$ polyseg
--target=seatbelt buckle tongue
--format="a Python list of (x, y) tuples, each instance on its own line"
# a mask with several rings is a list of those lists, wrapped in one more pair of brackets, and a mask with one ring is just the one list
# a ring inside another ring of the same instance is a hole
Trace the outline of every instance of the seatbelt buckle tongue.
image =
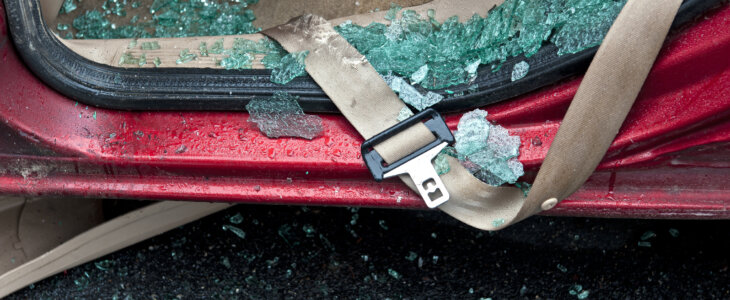
[[(425, 203), (430, 208), (435, 208), (449, 200), (449, 194), (431, 162), (446, 146), (454, 142), (454, 137), (441, 116), (434, 109), (427, 109), (407, 119), (380, 133), (363, 143), (361, 148), (363, 158), (368, 168), (376, 181), (380, 182), (384, 179), (407, 173), (412, 179)], [(424, 124), (434, 135), (436, 139), (425, 146), (388, 165), (379, 154), (374, 150), (374, 146), (420, 122)]]

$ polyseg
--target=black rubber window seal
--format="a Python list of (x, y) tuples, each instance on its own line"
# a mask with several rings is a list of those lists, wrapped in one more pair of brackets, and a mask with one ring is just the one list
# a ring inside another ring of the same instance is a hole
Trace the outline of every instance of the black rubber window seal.
[[(41, 16), (40, 0), (4, 0), (9, 28), (16, 48), (29, 68), (49, 86), (70, 98), (85, 104), (103, 108), (126, 110), (244, 110), (245, 105), (254, 97), (270, 96), (277, 91), (283, 91), (300, 97), (300, 103), (306, 112), (339, 112), (333, 103), (309, 76), (298, 78), (286, 85), (280, 85), (270, 82), (270, 70), (232, 70), (189, 68), (122, 68), (96, 63), (77, 54), (58, 41)], [(597, 50), (597, 46), (575, 54), (558, 56), (556, 46), (548, 44), (530, 58), (519, 56), (507, 60), (498, 71), (492, 72), (488, 65), (481, 65), (475, 82), (450, 88), (449, 92), (442, 90), (436, 91), (448, 98), (433, 107), (438, 111), (447, 112), (475, 108), (512, 98), (583, 73)], [(727, 0), (685, 0), (674, 23), (673, 29), (686, 24)], [(511, 82), (511, 72), (514, 64), (523, 61), (529, 62), (530, 71), (524, 79)], [(475, 83), (478, 88), (470, 90)]]

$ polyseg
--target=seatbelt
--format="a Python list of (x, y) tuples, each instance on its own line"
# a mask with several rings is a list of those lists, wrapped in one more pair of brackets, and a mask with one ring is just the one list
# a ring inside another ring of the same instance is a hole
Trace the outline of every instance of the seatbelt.
[(179, 201), (162, 201), (133, 211), (113, 219), (82, 233), (47, 252), (31, 260), (4, 274), (0, 274), (0, 299), (24, 287), (57, 273), (77, 266), (165, 232), (227, 208), (232, 205), (225, 203), (188, 202)]
[[(484, 230), (497, 230), (553, 207), (577, 190), (593, 172), (605, 154), (634, 102), (656, 58), (682, 0), (651, 1), (629, 0), (610, 29), (592, 62), (570, 106), (527, 198), (518, 188), (489, 186), (475, 178), (454, 158), (448, 157), (451, 170), (440, 177), (449, 193), (449, 201), (437, 208), (465, 223)], [(262, 32), (276, 40), (289, 52), (310, 51), (305, 61), (307, 72), (321, 87), (348, 120), (366, 140), (398, 124), (397, 113), (406, 106), (385, 83), (364, 56), (339, 35), (327, 21), (317, 16), (305, 15), (285, 24)], [(373, 148), (389, 165), (417, 151), (435, 139), (434, 134), (420, 122), (377, 144)], [(409, 175), (400, 175), (401, 179), (413, 190), (418, 190)]]

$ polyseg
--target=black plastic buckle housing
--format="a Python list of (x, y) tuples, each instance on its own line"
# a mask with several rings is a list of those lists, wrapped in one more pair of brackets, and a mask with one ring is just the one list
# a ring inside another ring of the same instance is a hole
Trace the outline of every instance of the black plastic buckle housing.
[[(393, 170), (413, 159), (444, 143), (453, 144), (455, 138), (439, 113), (432, 109), (428, 108), (378, 134), (370, 139), (366, 140), (362, 145), (361, 149), (363, 158), (368, 168), (376, 181), (381, 182), (384, 178), (384, 174)], [(378, 153), (374, 150), (374, 146), (392, 137), (421, 121), (434, 135), (437, 139), (432, 142), (412, 153), (407, 155), (393, 163), (388, 165)]]

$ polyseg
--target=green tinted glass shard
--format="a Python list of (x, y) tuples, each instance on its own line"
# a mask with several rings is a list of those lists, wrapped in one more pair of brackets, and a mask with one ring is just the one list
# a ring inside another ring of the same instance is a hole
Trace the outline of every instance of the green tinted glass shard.
[(442, 153), (449, 156), (457, 158), (458, 157), (455, 148), (450, 146), (446, 146), (441, 152)]
[(73, 11), (77, 8), (77, 5), (75, 4), (75, 0), (64, 0), (61, 7), (59, 11), (59, 14), (65, 14), (69, 13)]
[[(523, 195), (526, 197), (527, 197), (531, 189), (532, 185), (526, 182), (517, 182), (516, 181), (515, 186), (519, 188), (523, 191)], [(566, 271), (562, 271), (565, 272), (567, 272), (567, 268)]]
[(223, 38), (216, 40), (211, 46), (209, 50), (209, 53), (217, 54), (221, 54), (223, 52), (224, 48), (223, 44), (224, 40)]
[(229, 218), (229, 221), (233, 224), (238, 224), (242, 223), (243, 219), (243, 216), (239, 213), (237, 213), (237, 214)]
[(491, 125), (487, 142), (490, 149), (492, 149), (497, 158), (507, 160), (518, 156), (521, 143), (519, 136), (511, 136), (508, 131), (508, 130), (501, 126), (497, 125)]
[(401, 91), (399, 93), (399, 97), (406, 103), (410, 105), (420, 111), (424, 109), (424, 97), (413, 87), (406, 83), (401, 87)]
[(141, 49), (144, 50), (156, 50), (161, 48), (158, 42), (156, 41), (152, 41), (150, 42), (142, 42), (141, 45)]
[(199, 46), (200, 55), (201, 57), (205, 57), (209, 56), (208, 51), (207, 45), (206, 42), (201, 42)]
[(641, 235), (640, 240), (645, 241), (653, 238), (657, 236), (655, 232), (651, 231), (646, 231)]
[(403, 9), (402, 8), (402, 7), (396, 4), (392, 3), (390, 8), (387, 12), (385, 16), (385, 19), (388, 20), (395, 20), (398, 12)]
[[(95, 30), (78, 34), (76, 38), (131, 38), (154, 37), (173, 37), (229, 35), (254, 33), (261, 30), (250, 23), (255, 19), (252, 10), (246, 9), (248, 2), (207, 1), (203, 2), (196, 0), (189, 1), (167, 0), (154, 0), (148, 7), (152, 16), (151, 20), (140, 22), (138, 15), (129, 20), (129, 25), (112, 26), (104, 32)], [(126, 15), (127, 1), (115, 0), (105, 0), (100, 7), (102, 18), (108, 22), (110, 17)], [(139, 6), (140, 2), (135, 2), (130, 5), (134, 8)]]
[(86, 12), (75, 19), (72, 23), (73, 27), (78, 31), (76, 36), (80, 35), (85, 38), (111, 38), (111, 35), (107, 32), (110, 26), (110, 22), (97, 10), (92, 10)]
[(61, 23), (58, 23), (57, 26), (57, 30), (62, 31), (67, 30), (69, 29), (69, 25)]
[(497, 186), (507, 183), (515, 183), (524, 173), (523, 166), (520, 161), (516, 158), (519, 154), (520, 140), (518, 136), (510, 136), (508, 131), (503, 127), (491, 124), (486, 120), (487, 112), (482, 110), (476, 110), (463, 115), (458, 125), (458, 129), (454, 134), (456, 141), (454, 148), (457, 156), (464, 166), (479, 179), (491, 185)]
[(252, 63), (255, 58), (254, 56), (248, 53), (234, 53), (225, 58), (220, 61), (220, 65), (226, 69), (230, 70), (231, 69), (251, 69)]
[(139, 59), (138, 65), (140, 66), (140, 67), (145, 65), (147, 62), (146, 58), (146, 54), (142, 53)]
[(424, 109), (432, 106), (442, 101), (445, 98), (441, 95), (430, 91), (428, 92), (427, 92), (423, 100), (422, 105)]
[(264, 54), (275, 52), (279, 53), (285, 51), (279, 45), (273, 42), (267, 38), (263, 38), (257, 41), (253, 41), (248, 39), (236, 38), (233, 45), (232, 51), (249, 52), (249, 53)]
[(386, 42), (385, 33), (387, 29), (386, 25), (379, 23), (372, 23), (365, 27), (354, 24), (350, 21), (347, 21), (342, 24), (335, 27), (339, 34), (341, 35), (361, 53), (366, 53), (375, 48), (382, 46)]
[(456, 66), (452, 63), (433, 63), (429, 65), (429, 71), (424, 79), (420, 84), (424, 87), (430, 89), (440, 89), (460, 84), (467, 82), (470, 77), (468, 72), (465, 69), (466, 66)]
[(515, 81), (523, 78), (527, 75), (529, 71), (529, 67), (530, 67), (528, 63), (524, 61), (522, 61), (514, 65), (513, 70), (511, 76), (511, 81)]
[(564, 22), (557, 32), (553, 36), (551, 40), (559, 49), (558, 55), (575, 53), (600, 44), (614, 20), (623, 7), (626, 1), (600, 1), (596, 0), (592, 1), (585, 0), (575, 4), (569, 8), (572, 14), (559, 18)]
[(222, 228), (225, 231), (229, 231), (233, 233), (237, 236), (242, 239), (245, 239), (246, 235), (246, 233), (241, 229), (235, 226), (231, 225), (223, 225)]
[(418, 84), (423, 81), (428, 73), (429, 70), (428, 65), (422, 65), (424, 66), (420, 67), (417, 71), (412, 74), (411, 73), (410, 79), (412, 84)]
[(155, 67), (159, 67), (161, 65), (161, 61), (159, 57), (156, 57), (153, 61), (153, 62), (155, 66)]
[(125, 52), (120, 58), (119, 63), (119, 65), (137, 65), (140, 63), (140, 59), (135, 57), (134, 56), (134, 55), (129, 52)]
[(481, 172), (476, 176), (492, 185), (500, 185), (506, 183), (515, 183), (520, 176), (524, 175), (523, 165), (516, 158), (519, 153), (520, 139), (516, 136), (510, 136), (507, 130), (500, 126), (490, 125), (491, 127), (487, 141), (487, 146), (474, 153), (468, 155), (468, 160), (481, 167)]
[(447, 158), (447, 154), (439, 153), (436, 157), (433, 162), (434, 167), (439, 176), (448, 173), (450, 170), (450, 166)]
[(407, 107), (403, 107), (399, 112), (397, 119), (398, 122), (401, 122), (409, 118), (415, 114)]
[[(411, 82), (429, 89), (439, 89), (470, 82), (475, 78), (479, 65), (490, 65), (496, 72), (508, 58), (523, 55), (529, 57), (537, 52), (548, 40), (559, 46), (560, 54), (573, 53), (598, 44), (625, 2), (624, 0), (538, 0), (532, 1), (508, 0), (494, 9), (484, 18), (477, 15), (461, 24), (456, 17), (448, 19), (442, 24), (434, 20), (434, 12), (427, 12), (427, 16), (423, 18), (413, 11), (405, 10), (400, 18), (396, 18), (398, 7), (393, 7), (386, 18), (392, 21), (388, 26), (377, 23), (364, 27), (347, 22), (336, 27), (337, 31), (365, 56), (380, 74), (386, 74), (390, 72), (394, 75), (411, 78)], [(429, 69), (425, 75), (425, 64)]]
[(396, 271), (392, 269), (388, 269), (387, 271), (389, 275), (395, 279), (401, 279), (402, 277), (402, 275)]
[(467, 113), (462, 116), (457, 126), (457, 130), (454, 134), (456, 140), (454, 147), (461, 158), (468, 156), (479, 151), (487, 146), (487, 139), (489, 134), (490, 126), (489, 122), (486, 120), (487, 112), (478, 109)]
[(479, 65), (481, 64), (481, 60), (479, 59), (475, 59), (475, 60), (471, 62), (467, 62), (466, 66), (464, 67), (464, 71), (468, 72), (467, 73), (468, 81), (471, 81), (476, 77)]
[(152, 14), (156, 13), (159, 10), (169, 5), (175, 1), (173, 0), (154, 0), (149, 8), (149, 12)]
[(176, 61), (176, 64), (183, 64), (191, 61), (196, 59), (197, 55), (189, 52), (191, 51), (188, 48), (184, 49), (180, 52), (179, 57)]
[(382, 77), (392, 90), (398, 94), (399, 98), (419, 111), (436, 104), (443, 100), (445, 98), (439, 94), (428, 91), (424, 97), (416, 88), (406, 82), (403, 78), (397, 76), (387, 75)]
[(281, 63), (282, 55), (278, 53), (274, 52), (267, 54), (261, 61), (261, 62), (265, 67), (267, 69), (273, 69), (277, 68), (281, 66)]
[(273, 69), (272, 68), (271, 81), (279, 84), (285, 84), (297, 77), (306, 74), (304, 62), (309, 51), (304, 51), (302, 52), (291, 53), (282, 57), (280, 65)]
[(285, 137), (299, 137), (307, 139), (312, 139), (320, 135), (322, 131), (322, 119), (315, 115), (305, 115), (297, 101), (299, 99), (286, 93), (276, 92), (273, 97), (268, 99), (258, 98), (252, 100), (245, 106), (250, 115), (248, 122), (256, 123), (260, 131), (272, 138)]
[(104, 11), (105, 16), (106, 15), (113, 14), (117, 16), (126, 16), (126, 12), (125, 7), (127, 5), (127, 1), (107, 0), (105, 1), (104, 1), (101, 7)]
[(579, 284), (575, 284), (572, 286), (571, 287), (569, 291), (569, 294), (575, 296), (583, 290), (583, 286)]

